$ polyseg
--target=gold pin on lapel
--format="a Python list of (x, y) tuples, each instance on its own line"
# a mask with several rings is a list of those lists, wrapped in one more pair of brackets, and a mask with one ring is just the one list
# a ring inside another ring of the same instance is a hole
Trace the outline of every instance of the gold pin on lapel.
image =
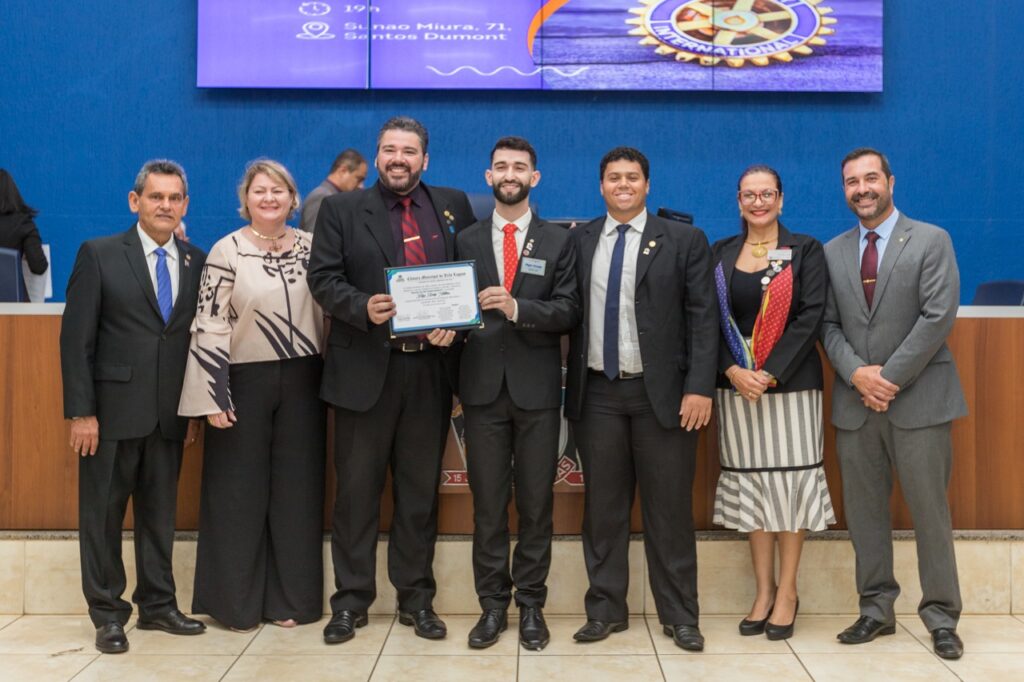
[(645, 248), (643, 251), (643, 255), (649, 255), (650, 253), (650, 248)]
[(651, 240), (648, 245), (650, 248), (654, 248), (656, 246), (656, 242), (653, 240)]

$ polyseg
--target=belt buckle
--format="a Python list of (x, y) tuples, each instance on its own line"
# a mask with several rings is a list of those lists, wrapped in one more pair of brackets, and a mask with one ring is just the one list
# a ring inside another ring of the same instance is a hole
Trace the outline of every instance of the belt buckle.
[(400, 347), (401, 352), (406, 353), (412, 353), (419, 352), (423, 350), (423, 343), (418, 341), (416, 342), (410, 342), (402, 341)]

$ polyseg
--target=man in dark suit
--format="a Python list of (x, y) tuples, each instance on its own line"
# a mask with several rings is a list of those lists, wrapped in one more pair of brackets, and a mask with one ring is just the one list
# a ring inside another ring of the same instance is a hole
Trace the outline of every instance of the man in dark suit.
[(312, 190), (303, 201), (300, 214), (300, 224), (302, 230), (313, 232), (320, 206), (325, 198), (337, 193), (363, 189), (368, 169), (368, 164), (361, 154), (356, 149), (348, 148), (343, 151), (334, 159), (329, 173), (322, 183)]
[(910, 219), (895, 208), (892, 197), (895, 180), (884, 154), (864, 147), (849, 153), (841, 165), (847, 204), (859, 219), (859, 225), (833, 239), (825, 247), (830, 283), (822, 332), (823, 344), (836, 373), (832, 396), (832, 416), (842, 477), (846, 519), (856, 556), (856, 577), (861, 618), (837, 636), (845, 644), (858, 644), (895, 632), (894, 602), (901, 591), (894, 575), (889, 503), (895, 470), (913, 520), (923, 596), (917, 611), (932, 636), (935, 654), (947, 659), (959, 659), (964, 649), (956, 630), (962, 606), (947, 495), (952, 466), (951, 422), (968, 413), (955, 364), (946, 341), (956, 319), (959, 302), (959, 274), (949, 233), (938, 227)]
[(454, 341), (455, 332), (436, 329), (425, 337), (390, 338), (388, 320), (395, 315), (395, 303), (386, 292), (385, 267), (452, 261), (456, 232), (475, 221), (467, 197), (461, 190), (427, 186), (419, 181), (428, 164), (428, 132), (417, 120), (398, 116), (386, 122), (379, 133), (375, 163), (380, 179), (369, 189), (337, 194), (324, 200), (318, 216), (308, 276), (311, 292), (332, 319), (320, 397), (335, 406), (335, 467), (337, 478), (331, 542), (337, 592), (331, 597), (332, 617), (323, 634), (327, 644), (348, 641), (367, 620), (367, 609), (376, 597), (375, 562), (381, 496), (389, 466), (392, 472), (394, 508), (388, 551), (389, 577), (397, 589), (401, 624), (414, 626), (417, 635), (430, 639), (444, 638), (447, 629), (431, 608), (436, 589), (432, 566), (437, 528), (438, 488), (451, 411), (450, 360), (441, 349)]
[(628, 543), (634, 490), (639, 483), (647, 562), (657, 611), (665, 632), (683, 649), (702, 651), (704, 641), (698, 627), (696, 550), (691, 504), (698, 430), (710, 421), (715, 383), (719, 332), (710, 250), (705, 234), (694, 227), (648, 214), (645, 204), (650, 187), (648, 160), (638, 149), (620, 147), (607, 152), (600, 165), (601, 191), (609, 213), (574, 231), (577, 248), (577, 275), (582, 303), (581, 322), (570, 338), (565, 412), (572, 423), (584, 473), (586, 490), (583, 530), (584, 553), (590, 584), (586, 597), (587, 623), (573, 636), (580, 642), (598, 641), (627, 628)]
[(194, 442), (196, 425), (176, 416), (205, 253), (172, 237), (188, 207), (187, 179), (178, 164), (161, 159), (144, 164), (128, 197), (131, 210), (138, 215), (138, 223), (123, 234), (87, 241), (81, 246), (68, 285), (60, 339), (65, 417), (71, 420), (70, 444), (79, 459), (79, 523), (83, 589), (97, 633), (96, 648), (105, 653), (120, 653), (129, 649), (124, 629), (133, 607), (121, 597), (127, 583), (121, 555), (121, 529), (129, 496), (133, 497), (137, 586), (132, 598), (139, 608), (138, 627), (189, 636), (206, 630), (201, 622), (185, 617), (177, 608), (171, 558), (174, 538), (177, 485), (184, 441)]
[[(570, 331), (578, 319), (574, 245), (567, 230), (538, 219), (529, 208), (529, 192), (540, 180), (534, 148), (522, 137), (505, 137), (495, 143), (486, 177), (497, 201), (493, 215), (458, 234), (456, 248), (459, 260), (475, 260), (484, 326), (467, 333), (460, 357), (460, 397), (464, 411), (468, 475), (474, 503), (473, 563), (476, 589), (483, 613), (468, 638), (470, 648), (483, 648), (493, 645), (507, 626), (507, 611), (515, 585), (521, 643), (526, 649), (542, 650), (551, 639), (542, 612), (547, 593), (546, 581), (551, 557), (553, 491), (561, 418), (561, 335)], [(509, 572), (508, 507), (513, 485), (519, 520), (519, 539)]]

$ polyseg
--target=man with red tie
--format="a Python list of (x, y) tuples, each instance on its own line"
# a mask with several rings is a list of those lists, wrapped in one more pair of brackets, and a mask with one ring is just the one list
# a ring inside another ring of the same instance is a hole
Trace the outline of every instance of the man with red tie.
[[(514, 596), (519, 612), (520, 644), (530, 650), (544, 649), (550, 637), (542, 612), (547, 593), (546, 581), (551, 559), (553, 491), (561, 420), (561, 335), (572, 330), (578, 319), (574, 245), (568, 230), (541, 220), (529, 208), (529, 193), (540, 180), (534, 148), (522, 137), (504, 137), (495, 144), (485, 176), (497, 201), (493, 215), (458, 234), (456, 241), (457, 258), (475, 261), (484, 326), (469, 332), (461, 349), (460, 394), (464, 412), (468, 475), (474, 501), (473, 565), (476, 589), (483, 613), (467, 639), (472, 649), (493, 646), (507, 625), (507, 610)], [(509, 571), (508, 507), (513, 487), (519, 519), (519, 538)]]
[(327, 644), (347, 642), (367, 620), (367, 611), (376, 596), (375, 563), (381, 496), (389, 467), (393, 476), (394, 508), (388, 551), (389, 578), (397, 589), (400, 623), (413, 626), (418, 637), (443, 639), (447, 628), (431, 608), (436, 589), (432, 566), (437, 528), (438, 491), (442, 458), (450, 421), (452, 384), (443, 348), (455, 340), (453, 331), (435, 330), (424, 337), (390, 338), (388, 320), (395, 315), (395, 303), (386, 293), (385, 268), (445, 262), (454, 258), (455, 233), (475, 221), (467, 197), (459, 190), (427, 186), (419, 180), (428, 165), (428, 132), (421, 123), (406, 116), (388, 120), (379, 132), (375, 165), (380, 178), (372, 188), (333, 195), (324, 200), (318, 216), (308, 275), (309, 289), (331, 319), (320, 397), (335, 407), (335, 468), (337, 477), (331, 541), (336, 590), (331, 599), (332, 617), (323, 634)]

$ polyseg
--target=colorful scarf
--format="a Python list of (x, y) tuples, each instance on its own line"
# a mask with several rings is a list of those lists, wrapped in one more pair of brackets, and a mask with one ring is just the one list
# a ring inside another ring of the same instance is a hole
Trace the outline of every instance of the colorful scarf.
[(720, 321), (725, 341), (736, 364), (745, 369), (760, 370), (784, 331), (792, 301), (793, 289), (793, 269), (781, 261), (774, 261), (767, 272), (768, 284), (763, 285), (763, 294), (751, 341), (749, 345), (740, 332), (729, 305), (728, 289), (721, 261), (715, 268), (715, 279), (720, 311)]

